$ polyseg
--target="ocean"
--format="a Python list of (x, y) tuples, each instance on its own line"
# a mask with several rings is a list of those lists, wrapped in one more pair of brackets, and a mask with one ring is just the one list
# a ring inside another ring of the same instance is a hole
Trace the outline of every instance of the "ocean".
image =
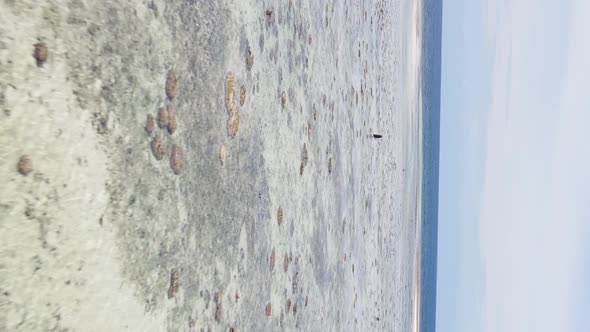
[(420, 284), (420, 331), (434, 331), (436, 323), (436, 294), (437, 260), (438, 206), (439, 180), (439, 153), (440, 131), (440, 98), (442, 15), (442, 0), (422, 0), (422, 25), (421, 29), (422, 41), (422, 57), (421, 80), (422, 102), (421, 106), (422, 114), (422, 209), (421, 213), (422, 217)]

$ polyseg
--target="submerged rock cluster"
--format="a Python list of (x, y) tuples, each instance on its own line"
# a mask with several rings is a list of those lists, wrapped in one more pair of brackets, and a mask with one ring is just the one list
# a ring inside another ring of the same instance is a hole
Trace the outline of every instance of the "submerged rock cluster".
[[(175, 133), (178, 127), (176, 109), (171, 100), (177, 96), (178, 84), (176, 74), (173, 69), (169, 69), (166, 76), (165, 91), (168, 102), (166, 106), (160, 107), (157, 113), (157, 119), (151, 114), (147, 115), (145, 130), (149, 137), (154, 135), (151, 141), (150, 146), (154, 158), (159, 161), (164, 159), (167, 152), (167, 146), (170, 139), (165, 136), (154, 133), (156, 128), (156, 121), (158, 127), (164, 130), (171, 136)], [(184, 167), (185, 161), (185, 151), (177, 144), (172, 143), (170, 158), (170, 166), (175, 175), (179, 175)]]

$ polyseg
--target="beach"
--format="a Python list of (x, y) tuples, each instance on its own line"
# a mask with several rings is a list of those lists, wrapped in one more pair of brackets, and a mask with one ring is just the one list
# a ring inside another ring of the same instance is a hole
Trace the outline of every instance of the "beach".
[[(420, 181), (420, 124), (419, 93), (420, 42), (418, 2), (384, 1), (128, 1), (119, 3), (84, 0), (35, 2), (6, 0), (0, 3), (0, 176), (0, 331), (184, 331), (363, 330), (406, 331), (416, 329), (419, 303)], [(166, 111), (166, 126), (159, 111)], [(148, 115), (156, 122), (150, 127)]]

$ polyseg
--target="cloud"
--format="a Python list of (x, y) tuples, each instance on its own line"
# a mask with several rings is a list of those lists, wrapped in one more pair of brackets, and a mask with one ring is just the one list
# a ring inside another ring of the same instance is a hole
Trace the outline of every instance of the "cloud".
[[(584, 286), (579, 277), (582, 273), (580, 262), (584, 261), (584, 235), (588, 233), (587, 221), (590, 216), (587, 206), (590, 195), (590, 143), (590, 131), (586, 129), (590, 124), (590, 107), (587, 90), (590, 85), (590, 47), (587, 42), (587, 33), (590, 29), (590, 2), (578, 1), (571, 8), (571, 17), (555, 25), (553, 4), (531, 1), (509, 2), (499, 22), (491, 27), (495, 30), (495, 59), (492, 82), (492, 102), (488, 119), (486, 157), (480, 216), (480, 241), (485, 283), (482, 310), (483, 331), (573, 331), (573, 313), (578, 302), (577, 289)], [(542, 51), (551, 47), (560, 48), (560, 52), (551, 53)]]

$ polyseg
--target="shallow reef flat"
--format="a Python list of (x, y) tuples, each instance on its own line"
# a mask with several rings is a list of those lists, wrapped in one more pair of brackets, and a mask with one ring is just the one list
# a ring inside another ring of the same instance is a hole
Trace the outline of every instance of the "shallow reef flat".
[(416, 220), (417, 156), (417, 118), (411, 103), (414, 97), (406, 32), (413, 26), (401, 1), (260, 1), (148, 0), (116, 1), (63, 0), (42, 2), (27, 0), (0, 2), (0, 179), (0, 331), (148, 331), (399, 330), (408, 331), (411, 325)]

